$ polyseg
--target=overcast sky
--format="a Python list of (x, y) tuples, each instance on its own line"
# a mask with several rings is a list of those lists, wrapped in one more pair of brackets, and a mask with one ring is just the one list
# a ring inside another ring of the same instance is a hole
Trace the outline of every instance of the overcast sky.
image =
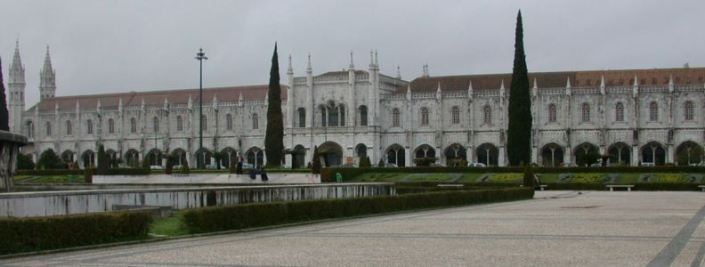
[(26, 69), (26, 102), (29, 107), (38, 101), (39, 74), (47, 44), (51, 47), (52, 62), (57, 74), (57, 95), (67, 95), (165, 89), (198, 88), (198, 64), (194, 57), (199, 47), (203, 47), (209, 59), (204, 65), (204, 87), (257, 84), (267, 84), (273, 43), (278, 40), (282, 83), (286, 83), (287, 55), (292, 54), (295, 76), (304, 75), (306, 54), (311, 52), (314, 74), (343, 69), (349, 65), (349, 51), (354, 51), (356, 68), (367, 69), (370, 49), (378, 49), (382, 73), (394, 75), (399, 64), (404, 80), (420, 76), (423, 64), (428, 63), (431, 75), (511, 73), (516, 11), (522, 9), (528, 71), (553, 71), (598, 69), (679, 67), (688, 62), (692, 68), (705, 65), (705, 33), (702, 28), (705, 17), (705, 0), (669, 1), (657, 0), (569, 1), (565, 0), (517, 1), (408, 1), (328, 0), (292, 1), (186, 1), (164, 0), (66, 1), (3, 0), (0, 12), (0, 55), (6, 80), (16, 40), (19, 36), (22, 59)]

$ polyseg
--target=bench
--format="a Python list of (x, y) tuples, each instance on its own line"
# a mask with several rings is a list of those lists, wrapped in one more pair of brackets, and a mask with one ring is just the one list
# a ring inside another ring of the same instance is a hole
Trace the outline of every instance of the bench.
[(439, 184), (436, 186), (441, 187), (462, 187), (465, 185), (461, 184)]
[(609, 191), (614, 191), (614, 188), (625, 188), (628, 190), (626, 191), (631, 191), (631, 187), (632, 188), (635, 186), (633, 185), (605, 185), (611, 190)]
[(701, 190), (701, 191), (705, 192), (705, 185), (700, 185), (698, 186)]
[(548, 185), (542, 184), (544, 185), (539, 185), (540, 191), (544, 191), (545, 189)]

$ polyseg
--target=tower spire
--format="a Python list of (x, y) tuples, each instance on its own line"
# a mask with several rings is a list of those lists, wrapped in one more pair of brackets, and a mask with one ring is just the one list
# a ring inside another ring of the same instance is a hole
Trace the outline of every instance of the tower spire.
[(353, 57), (353, 52), (351, 49), (350, 54), (350, 60), (349, 69), (352, 70), (354, 69), (354, 64), (353, 60), (354, 56)]
[(293, 75), (292, 59), (291, 54), (288, 57), (289, 60), (288, 65), (287, 74), (289, 75)]
[(44, 60), (44, 64), (41, 70), (40, 75), (40, 99), (42, 100), (48, 98), (54, 98), (56, 89), (55, 78), (55, 71), (52, 67), (50, 55), (50, 49), (47, 44), (45, 59)]

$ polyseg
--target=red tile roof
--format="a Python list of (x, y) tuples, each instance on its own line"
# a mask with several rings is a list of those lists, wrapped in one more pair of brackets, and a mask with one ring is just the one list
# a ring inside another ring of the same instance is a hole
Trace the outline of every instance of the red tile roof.
[[(96, 110), (98, 99), (103, 109), (117, 109), (119, 103), (119, 99), (122, 98), (123, 106), (140, 106), (144, 98), (145, 105), (152, 106), (162, 106), (166, 98), (170, 104), (188, 104), (189, 95), (194, 103), (198, 102), (199, 93), (199, 89), (183, 89), (179, 90), (147, 91), (92, 95), (61, 96), (43, 100), (34, 107), (39, 107), (41, 112), (53, 111), (57, 103), (60, 110), (64, 111), (69, 110), (74, 110), (78, 101), (82, 110)], [(251, 85), (249, 86), (219, 87), (215, 88), (204, 88), (203, 93), (204, 106), (206, 102), (210, 105), (215, 95), (218, 102), (237, 102), (241, 94), (244, 101), (257, 100), (264, 100), (268, 89), (268, 85)], [(287, 86), (282, 85), (282, 89), (281, 96), (282, 100), (286, 100)]]
[[(667, 85), (671, 74), (676, 85), (684, 85), (695, 84), (702, 86), (705, 82), (705, 68), (676, 68), (672, 69), (649, 69), (615, 70), (579, 71), (563, 72), (549, 72), (529, 73), (530, 82), (532, 86), (535, 78), (539, 88), (548, 88), (565, 87), (568, 78), (570, 78), (572, 87), (583, 87), (588, 86), (595, 87), (600, 85), (600, 79), (604, 74), (606, 86), (631, 86), (636, 74), (640, 85)], [(423, 77), (415, 79), (411, 82), (411, 90), (416, 92), (429, 91), (435, 91), (440, 83), (441, 90), (467, 90), (471, 81), (474, 89), (499, 89), (503, 80), (507, 89), (511, 86), (511, 74), (506, 74), (463, 75), (455, 76)], [(398, 93), (406, 92), (406, 88), (399, 88)]]

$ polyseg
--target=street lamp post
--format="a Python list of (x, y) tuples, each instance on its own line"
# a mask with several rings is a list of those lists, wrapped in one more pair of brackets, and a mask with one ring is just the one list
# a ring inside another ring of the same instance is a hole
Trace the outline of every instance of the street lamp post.
[(202, 76), (202, 64), (203, 60), (209, 59), (205, 55), (205, 53), (201, 47), (195, 58), (199, 61), (199, 121), (199, 147), (197, 151), (197, 155), (196, 157), (199, 170), (200, 169), (204, 168), (202, 161), (199, 161), (198, 158), (203, 146), (203, 134), (202, 113), (203, 111), (202, 106), (203, 102), (202, 101), (203, 95)]

